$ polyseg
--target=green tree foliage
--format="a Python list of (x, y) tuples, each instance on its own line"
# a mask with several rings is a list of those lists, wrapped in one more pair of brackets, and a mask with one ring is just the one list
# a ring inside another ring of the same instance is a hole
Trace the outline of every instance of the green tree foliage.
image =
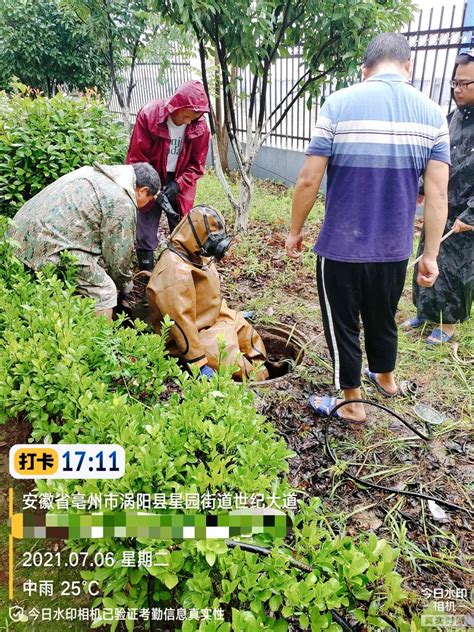
[(60, 8), (57, 0), (0, 0), (0, 87), (5, 89), (14, 75), (24, 83), (42, 91), (51, 97), (60, 85), (67, 84), (68, 88), (82, 90), (95, 87), (104, 88), (108, 85), (108, 68), (99, 53), (96, 41), (84, 28), (84, 26), (72, 12)]
[[(131, 97), (135, 84), (135, 75), (136, 63), (145, 56), (150, 49), (156, 49), (159, 53), (170, 49), (170, 45), (176, 33), (177, 28), (171, 29), (173, 33), (164, 33), (160, 27), (160, 20), (158, 15), (152, 11), (152, 0), (63, 0), (64, 5), (73, 10), (86, 27), (88, 32), (93, 34), (97, 48), (108, 68), (111, 80), (111, 85), (123, 114), (124, 121), (131, 126), (130, 107)], [(163, 56), (163, 69), (167, 64), (167, 56)]]
[(58, 94), (50, 99), (39, 95), (32, 95), (28, 88), (17, 84), (17, 92), (12, 94), (0, 93), (0, 213), (12, 217), (23, 204), (46, 186), (61, 176), (79, 167), (91, 164), (95, 161), (110, 164), (123, 163), (127, 144), (126, 134), (122, 126), (115, 123), (106, 107), (94, 93), (79, 99)]
[[(95, 317), (93, 301), (76, 296), (72, 284), (60, 281), (52, 268), (41, 270), (36, 282), (12, 254), (10, 246), (3, 238), (6, 218), (0, 222), (0, 374), (6, 377), (0, 384), (0, 422), (14, 424), (16, 415), (31, 421), (33, 442), (119, 443), (126, 452), (126, 471), (121, 479), (36, 481), (37, 490), (53, 494), (88, 494), (163, 493), (195, 493), (262, 494), (267, 503), (292, 491), (287, 479), (288, 461), (293, 455), (277, 432), (255, 409), (253, 392), (245, 385), (232, 382), (230, 369), (223, 369), (211, 382), (181, 371), (175, 360), (167, 355), (165, 341), (168, 321), (161, 336), (147, 333), (145, 324), (136, 329), (120, 327), (121, 323)], [(382, 615), (389, 615), (401, 632), (408, 632), (411, 626), (404, 620), (402, 607), (407, 597), (396, 569), (398, 551), (373, 534), (356, 539), (333, 533), (319, 499), (301, 505), (294, 519), (294, 531), (287, 541), (256, 534), (254, 542), (273, 550), (268, 558), (230, 547), (222, 540), (173, 540), (111, 538), (67, 542), (68, 548), (92, 554), (99, 551), (115, 557), (115, 564), (82, 571), (83, 580), (97, 580), (101, 593), (90, 605), (98, 609), (115, 608), (222, 608), (225, 621), (187, 619), (181, 629), (220, 632), (259, 630), (289, 630), (289, 620), (306, 630), (338, 630), (331, 611), (345, 612), (375, 630), (389, 627)], [(120, 564), (123, 551), (156, 553), (165, 549), (167, 566), (129, 567)], [(120, 622), (97, 619), (90, 627), (97, 628), (105, 624), (116, 630)], [(305, 573), (291, 564), (290, 556), (313, 568)], [(160, 629), (158, 623), (146, 621), (143, 626), (152, 630)], [(165, 509), (166, 513), (195, 513), (189, 510)], [(126, 619), (126, 630), (134, 630), (134, 620)]]
[[(206, 65), (217, 57), (220, 67), (225, 122), (241, 178), (240, 200), (234, 197), (221, 172), (217, 169), (235, 212), (237, 228), (247, 228), (251, 189), (250, 171), (256, 156), (266, 137), (280, 125), (297, 99), (306, 93), (311, 97), (318, 95), (322, 84), (330, 79), (340, 86), (353, 76), (362, 60), (363, 52), (370, 38), (383, 31), (394, 31), (409, 20), (411, 9), (411, 0), (266, 0), (155, 0), (156, 10), (167, 15), (171, 22), (193, 30), (199, 47), (204, 83), (208, 86)], [(273, 78), (273, 63), (279, 57), (286, 57), (297, 51), (302, 55), (298, 77), (285, 77), (287, 87), (273, 110), (269, 110), (267, 97)], [(242, 72), (250, 69), (254, 80), (244, 102), (244, 137), (242, 143), (235, 110), (241, 107), (238, 76), (234, 82), (231, 71), (233, 67)], [(217, 146), (213, 155), (218, 156)], [(212, 130), (216, 127), (213, 119)]]

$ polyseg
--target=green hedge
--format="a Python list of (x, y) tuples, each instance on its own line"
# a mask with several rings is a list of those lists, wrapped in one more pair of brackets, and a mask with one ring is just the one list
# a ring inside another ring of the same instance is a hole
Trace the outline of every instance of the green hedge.
[(94, 94), (79, 99), (59, 94), (51, 98), (31, 94), (29, 89), (18, 84), (18, 92), (11, 94), (0, 92), (0, 214), (12, 217), (24, 203), (46, 186), (61, 176), (77, 168), (96, 161), (108, 164), (123, 164), (126, 152), (127, 135), (123, 127), (114, 122), (106, 107)]
[[(50, 442), (57, 434), (65, 443), (119, 443), (126, 451), (126, 473), (120, 480), (64, 480), (37, 481), (37, 490), (52, 493), (196, 493), (241, 492), (283, 496), (292, 491), (285, 474), (292, 454), (271, 424), (255, 411), (253, 392), (244, 385), (233, 382), (228, 369), (209, 382), (182, 372), (174, 359), (166, 355), (164, 338), (95, 317), (93, 301), (75, 296), (73, 286), (59, 280), (50, 268), (43, 271), (37, 283), (11, 254), (9, 244), (0, 240), (0, 255), (4, 264), (0, 270), (0, 374), (7, 377), (0, 384), (0, 421), (14, 425), (16, 416), (26, 416), (32, 423), (32, 440)], [(255, 542), (272, 548), (272, 555), (264, 558), (238, 549), (229, 549), (223, 541), (173, 541), (113, 539), (67, 542), (74, 550), (113, 551), (119, 560), (124, 550), (170, 550), (169, 566), (144, 568), (111, 567), (82, 572), (83, 580), (96, 579), (102, 594), (91, 604), (95, 607), (148, 608), (150, 596), (155, 607), (223, 608), (226, 621), (185, 620), (181, 630), (221, 631), (289, 630), (288, 620), (297, 621), (303, 630), (340, 630), (332, 620), (331, 608), (345, 613), (375, 629), (382, 629), (387, 625), (378, 615), (388, 613), (402, 631), (411, 629), (403, 619), (402, 606), (406, 599), (396, 567), (398, 551), (373, 534), (356, 539), (333, 533), (318, 499), (300, 505), (291, 541), (270, 540), (268, 536), (255, 536)], [(306, 574), (290, 564), (289, 554), (314, 568)], [(133, 630), (134, 621), (127, 620), (127, 630)]]

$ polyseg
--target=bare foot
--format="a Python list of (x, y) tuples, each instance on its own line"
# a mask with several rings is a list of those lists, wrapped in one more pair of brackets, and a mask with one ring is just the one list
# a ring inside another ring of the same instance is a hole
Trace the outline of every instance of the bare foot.
[(396, 395), (398, 392), (398, 387), (395, 381), (392, 373), (389, 374), (375, 373), (375, 376), (378, 383), (385, 391), (391, 395)]
[[(447, 334), (449, 335), (453, 335), (455, 330), (455, 325), (453, 324), (446, 324), (442, 326), (443, 331)], [(441, 324), (440, 327), (441, 329)]]
[[(357, 422), (366, 422), (367, 418), (363, 404), (359, 403), (351, 403), (343, 406), (337, 411), (342, 418)], [(341, 403), (346, 400), (338, 399), (337, 404)]]

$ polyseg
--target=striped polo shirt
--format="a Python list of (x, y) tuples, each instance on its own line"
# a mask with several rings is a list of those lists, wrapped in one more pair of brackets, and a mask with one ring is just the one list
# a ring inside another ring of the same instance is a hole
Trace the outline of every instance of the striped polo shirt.
[(396, 74), (378, 74), (361, 83), (336, 92), (328, 97), (321, 109), (314, 134), (305, 155), (328, 156), (326, 205), (324, 222), (314, 249), (320, 256), (337, 261), (358, 262), (380, 262), (403, 261), (412, 255), (414, 224), (419, 178), (430, 159), (450, 163), (449, 135), (445, 116), (439, 106), (406, 82), (403, 76)]

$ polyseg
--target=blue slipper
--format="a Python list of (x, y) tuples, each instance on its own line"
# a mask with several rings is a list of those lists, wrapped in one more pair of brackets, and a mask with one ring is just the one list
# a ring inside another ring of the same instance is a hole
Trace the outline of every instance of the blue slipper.
[(427, 344), (435, 345), (445, 343), (450, 341), (454, 334), (448, 334), (443, 331), (440, 327), (436, 327), (431, 333), (426, 340)]
[[(337, 397), (325, 396), (320, 397), (316, 395), (311, 395), (308, 400), (310, 406), (313, 411), (320, 416), (327, 417), (331, 414), (331, 412), (337, 405)], [(340, 418), (340, 414), (336, 411), (334, 417)], [(319, 405), (316, 404), (316, 399), (320, 399)]]
[[(320, 397), (316, 395), (311, 395), (308, 400), (310, 406), (314, 413), (322, 417), (329, 417), (333, 409), (337, 406), (338, 402), (337, 397), (325, 396)], [(365, 423), (365, 421), (358, 421), (353, 419), (349, 419), (341, 416), (337, 410), (333, 416), (338, 419), (346, 421), (353, 424), (359, 424), (361, 425)], [(316, 404), (316, 399), (320, 399), (319, 405)]]
[(364, 376), (375, 386), (379, 393), (388, 398), (396, 397), (399, 393), (398, 388), (396, 393), (391, 393), (387, 391), (377, 382), (376, 378), (376, 374), (372, 372), (366, 367), (364, 370)]
[(418, 328), (423, 326), (427, 321), (423, 319), (418, 318), (418, 316), (416, 316), (406, 320), (400, 325), (401, 329), (405, 330)]

